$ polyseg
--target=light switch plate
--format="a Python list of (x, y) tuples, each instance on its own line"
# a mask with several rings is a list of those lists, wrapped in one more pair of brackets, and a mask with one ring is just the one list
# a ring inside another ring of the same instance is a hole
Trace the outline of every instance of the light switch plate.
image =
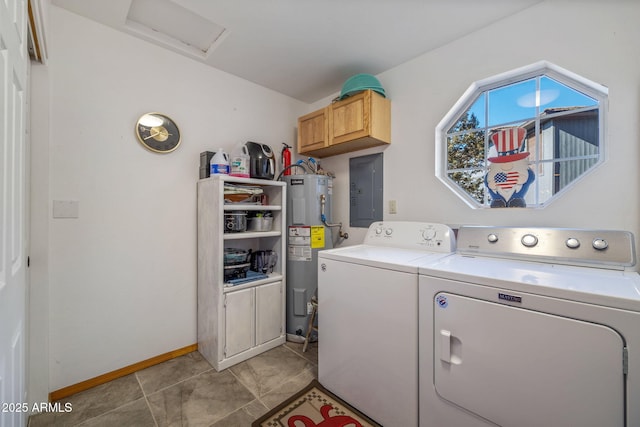
[(79, 218), (79, 202), (74, 200), (53, 200), (53, 218)]
[(389, 200), (389, 214), (397, 214), (397, 201), (395, 200)]

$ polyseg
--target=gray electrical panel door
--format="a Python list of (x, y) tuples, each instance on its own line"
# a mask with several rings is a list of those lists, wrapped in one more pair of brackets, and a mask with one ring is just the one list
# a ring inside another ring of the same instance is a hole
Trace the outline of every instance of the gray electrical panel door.
[(350, 227), (369, 227), (371, 223), (383, 220), (383, 153), (373, 154), (349, 159), (350, 199)]

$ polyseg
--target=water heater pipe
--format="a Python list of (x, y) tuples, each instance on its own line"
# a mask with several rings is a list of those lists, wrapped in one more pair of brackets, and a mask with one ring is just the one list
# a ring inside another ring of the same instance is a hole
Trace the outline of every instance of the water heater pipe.
[(280, 180), (285, 171), (289, 170), (294, 167), (297, 167), (302, 168), (305, 173), (307, 173), (309, 172), (307, 168), (302, 164), (302, 160), (299, 160), (298, 162), (288, 166), (282, 170), (276, 179), (278, 181)]
[(324, 225), (331, 228), (332, 227), (339, 227), (339, 237), (344, 239), (348, 239), (348, 233), (343, 232), (342, 229), (342, 223), (330, 224), (326, 222), (325, 207), (326, 201), (326, 197), (324, 194), (320, 195), (321, 209), (321, 220)]

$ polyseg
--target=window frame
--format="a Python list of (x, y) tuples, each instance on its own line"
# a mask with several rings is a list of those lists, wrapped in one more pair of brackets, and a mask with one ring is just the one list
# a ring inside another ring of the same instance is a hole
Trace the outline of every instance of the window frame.
[[(535, 209), (543, 208), (561, 196), (578, 182), (603, 164), (606, 159), (606, 147), (608, 100), (608, 88), (558, 66), (547, 61), (540, 61), (536, 63), (473, 82), (438, 124), (435, 131), (436, 159), (435, 171), (437, 178), (466, 203), (470, 207), (476, 209), (490, 208), (485, 194), (485, 202), (480, 203), (448, 176), (449, 169), (448, 164), (447, 138), (449, 131), (470, 108), (483, 93), (530, 79), (546, 76), (572, 89), (590, 97), (598, 101), (598, 159), (591, 167), (542, 203), (537, 199), (539, 190), (537, 180), (532, 184), (531, 190), (536, 191), (536, 203), (526, 207)], [(541, 133), (540, 124), (540, 110), (535, 117), (536, 141)], [(488, 149), (487, 142), (488, 138), (485, 134), (485, 163)], [(534, 163), (541, 166), (548, 162), (538, 159)], [(478, 128), (484, 131), (492, 128), (486, 122), (484, 128)], [(487, 168), (485, 164), (485, 173)]]

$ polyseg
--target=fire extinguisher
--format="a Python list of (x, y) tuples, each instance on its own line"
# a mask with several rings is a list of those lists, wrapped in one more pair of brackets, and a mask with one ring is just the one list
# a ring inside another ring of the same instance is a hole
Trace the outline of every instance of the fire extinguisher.
[(283, 144), (283, 148), (281, 154), (282, 159), (283, 173), (287, 176), (291, 174), (291, 170), (292, 169), (288, 168), (291, 164), (291, 153), (290, 148), (292, 147), (288, 145), (285, 143), (281, 143)]

